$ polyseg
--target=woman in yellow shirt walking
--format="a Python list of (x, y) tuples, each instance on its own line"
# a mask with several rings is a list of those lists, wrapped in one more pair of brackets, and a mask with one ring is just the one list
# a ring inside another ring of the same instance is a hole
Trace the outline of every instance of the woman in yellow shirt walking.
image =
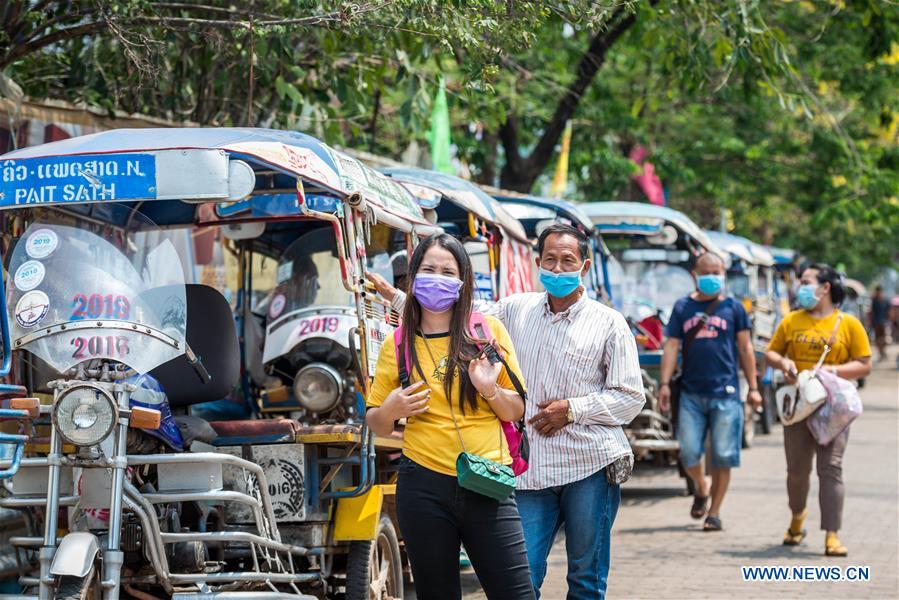
[[(768, 348), (767, 357), (769, 364), (782, 370), (788, 383), (794, 383), (799, 372), (814, 368), (828, 343), (831, 347), (822, 367), (845, 379), (853, 380), (869, 375), (871, 368), (871, 351), (866, 331), (858, 318), (836, 310), (845, 297), (839, 274), (827, 264), (813, 264), (802, 272), (797, 298), (801, 308), (788, 314), (780, 324)], [(787, 465), (787, 488), (792, 519), (783, 541), (784, 545), (798, 545), (806, 535), (803, 525), (808, 512), (806, 507), (813, 456), (817, 455), (816, 466), (819, 479), (819, 501), (821, 513), (821, 528), (826, 531), (825, 552), (828, 556), (847, 556), (848, 550), (837, 538), (841, 523), (844, 494), (842, 475), (842, 458), (848, 441), (849, 427), (826, 446), (818, 445), (804, 421), (784, 427), (784, 443)]]
[[(410, 259), (411, 292), (404, 308), (401, 348), (408, 357), (405, 367), (412, 384), (403, 389), (400, 384), (396, 347), (393, 335), (388, 336), (381, 349), (372, 387), (367, 400), (366, 422), (377, 435), (390, 435), (399, 419), (407, 418), (397, 489), (397, 515), (414, 576), (417, 597), (421, 599), (460, 599), (459, 558), (460, 542), (464, 545), (488, 599), (534, 599), (521, 523), (514, 495), (501, 502), (459, 486), (455, 462), (463, 450), (505, 465), (513, 462), (499, 421), (517, 421), (524, 415), (524, 401), (514, 390), (509, 374), (501, 364), (490, 364), (467, 333), (472, 304), (474, 279), (470, 260), (459, 240), (444, 234), (429, 237), (418, 246)], [(523, 381), (508, 333), (499, 321), (487, 316), (488, 325), (511, 370)]]

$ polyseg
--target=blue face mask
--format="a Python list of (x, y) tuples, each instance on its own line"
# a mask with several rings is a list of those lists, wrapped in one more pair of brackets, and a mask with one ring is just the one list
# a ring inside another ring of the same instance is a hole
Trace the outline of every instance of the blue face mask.
[(704, 295), (710, 296), (719, 294), (723, 287), (724, 283), (724, 279), (723, 275), (709, 274), (697, 276), (697, 289)]
[(581, 271), (555, 273), (546, 269), (540, 268), (539, 273), (540, 280), (549, 295), (559, 298), (565, 297), (571, 294), (581, 286)]
[(799, 287), (797, 295), (797, 300), (799, 304), (803, 309), (810, 310), (816, 307), (820, 300), (815, 293), (818, 287), (818, 284), (806, 284)]

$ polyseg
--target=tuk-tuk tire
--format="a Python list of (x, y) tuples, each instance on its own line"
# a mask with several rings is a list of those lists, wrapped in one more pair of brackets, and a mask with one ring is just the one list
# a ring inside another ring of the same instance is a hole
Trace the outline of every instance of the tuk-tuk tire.
[(748, 402), (743, 402), (744, 410), (744, 419), (741, 444), (742, 449), (747, 449), (751, 448), (755, 435), (755, 411)]
[(370, 561), (372, 553), (372, 545), (382, 540), (390, 553), (389, 560), (392, 566), (395, 589), (390, 597), (403, 598), (404, 594), (404, 575), (401, 551), (396, 529), (389, 516), (382, 514), (379, 521), (378, 530), (375, 541), (359, 541), (351, 542), (347, 559), (345, 593), (346, 600), (370, 600)]
[(55, 600), (97, 600), (101, 597), (99, 581), (95, 565), (90, 570), (84, 577), (70, 576), (61, 576), (55, 590), (54, 597)]
[(761, 428), (761, 432), (766, 435), (771, 433), (777, 418), (776, 415), (775, 396), (773, 386), (769, 385), (764, 385), (761, 390), (763, 402), (760, 422)]

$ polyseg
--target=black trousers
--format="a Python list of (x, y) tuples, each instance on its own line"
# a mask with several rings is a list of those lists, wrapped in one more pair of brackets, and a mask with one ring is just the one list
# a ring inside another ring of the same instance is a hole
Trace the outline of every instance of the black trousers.
[(397, 490), (397, 509), (399, 524), (411, 564), (417, 597), (421, 600), (458, 600), (461, 596), (459, 557), (460, 542), (463, 544), (488, 600), (531, 600), (535, 598), (530, 576), (521, 521), (514, 496), (500, 502), (460, 487), (455, 477), (433, 472), (403, 456), (400, 463)]

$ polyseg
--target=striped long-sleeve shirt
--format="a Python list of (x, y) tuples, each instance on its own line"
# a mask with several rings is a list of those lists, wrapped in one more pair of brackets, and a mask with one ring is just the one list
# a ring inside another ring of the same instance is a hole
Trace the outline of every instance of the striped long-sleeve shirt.
[[(525, 490), (540, 489), (568, 484), (585, 479), (631, 451), (622, 426), (628, 423), (639, 413), (645, 402), (642, 380), (634, 337), (622, 315), (585, 295), (565, 312), (554, 314), (550, 309), (546, 293), (528, 293), (509, 296), (492, 305), (477, 307), (501, 320), (509, 332), (528, 388), (528, 399), (525, 418), (530, 419), (540, 410), (537, 405), (547, 400), (568, 399), (575, 421), (551, 436), (540, 435), (529, 424), (527, 428), (530, 445), (529, 469), (518, 477), (516, 488)], [(399, 305), (404, 298), (397, 298), (394, 303)]]
[(551, 313), (546, 292), (510, 295), (485, 310), (503, 322), (510, 334), (528, 387), (527, 421), (539, 411), (538, 405), (547, 400), (568, 399), (575, 421), (552, 436), (544, 436), (527, 426), (531, 452), (529, 469), (518, 478), (517, 489), (541, 489), (581, 481), (632, 451), (622, 427), (637, 415), (645, 403), (644, 392), (634, 336), (621, 314), (584, 295), (564, 313)]

